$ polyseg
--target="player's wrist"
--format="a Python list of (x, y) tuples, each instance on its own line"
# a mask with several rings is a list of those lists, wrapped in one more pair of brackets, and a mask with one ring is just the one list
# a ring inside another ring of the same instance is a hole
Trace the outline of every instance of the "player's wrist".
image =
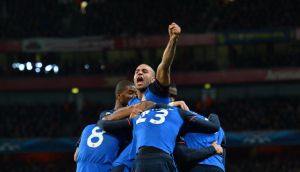
[(170, 36), (170, 40), (172, 40), (177, 41), (177, 40), (179, 37), (179, 35), (175, 34), (174, 34)]
[(216, 154), (217, 152), (217, 148), (214, 146), (212, 145), (208, 148), (214, 153), (212, 154)]

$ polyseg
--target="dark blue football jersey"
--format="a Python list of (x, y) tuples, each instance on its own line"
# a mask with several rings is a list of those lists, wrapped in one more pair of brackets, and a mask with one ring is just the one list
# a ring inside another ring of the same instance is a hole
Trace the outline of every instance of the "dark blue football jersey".
[[(130, 168), (132, 166), (132, 162), (137, 152), (138, 154), (138, 149), (144, 146), (149, 146), (157, 148), (162, 150), (169, 154), (172, 154), (175, 146), (175, 141), (180, 129), (183, 124), (188, 124), (189, 131), (200, 132), (213, 133), (218, 131), (220, 127), (218, 117), (217, 115), (212, 115), (208, 121), (198, 118), (195, 114), (188, 111), (184, 111), (175, 107), (167, 106), (163, 104), (157, 104), (151, 110), (147, 110), (140, 114), (136, 117), (132, 119), (125, 119), (117, 121), (101, 120), (98, 121), (98, 126), (110, 132), (121, 132), (128, 129), (133, 129), (133, 137), (132, 144), (127, 147), (120, 155), (116, 162), (116, 166), (120, 165), (124, 165)], [(129, 166), (127, 162), (131, 163)]]
[(105, 172), (110, 170), (119, 150), (119, 140), (115, 137), (107, 133), (94, 124), (85, 127), (81, 135), (80, 143), (78, 148), (77, 165), (77, 172), (97, 172), (101, 171)]
[[(159, 85), (157, 81), (153, 82), (155, 83), (151, 83), (144, 93), (145, 100), (150, 101), (154, 101), (152, 102), (166, 104), (170, 103), (170, 98), (168, 92), (168, 87), (164, 88), (163, 87)], [(136, 144), (135, 140), (132, 140), (131, 144), (128, 145), (121, 153), (113, 165), (113, 166), (124, 165), (128, 168), (127, 169), (132, 167), (133, 161), (136, 155)], [(142, 100), (136, 97), (135, 97), (128, 102), (128, 106), (134, 105), (140, 103), (141, 101)]]
[(136, 141), (135, 152), (140, 148), (144, 146), (149, 146), (154, 147), (160, 149), (169, 154), (172, 154), (175, 146), (175, 142), (180, 128), (184, 122), (181, 116), (178, 108), (172, 107), (167, 108), (152, 109), (145, 111), (138, 116), (132, 119), (133, 131), (133, 140)]
[(113, 167), (116, 167), (122, 165), (125, 167), (124, 170), (124, 172), (129, 172), (133, 165), (133, 161), (135, 157), (135, 151), (133, 155), (131, 150), (132, 148), (132, 141), (120, 154), (117, 158), (113, 163)]
[[(223, 139), (225, 135), (223, 129), (220, 127), (219, 131), (213, 134), (197, 133), (186, 133), (184, 136), (184, 140), (188, 148), (197, 149), (205, 148), (211, 146), (211, 144), (215, 141), (217, 141), (218, 144), (221, 144)], [(198, 163), (199, 164), (211, 165), (216, 166), (224, 170), (225, 171), (224, 163), (224, 159), (222, 155), (214, 155)], [(201, 115), (197, 114), (197, 117), (208, 120), (207, 119)]]
[[(157, 82), (159, 81), (155, 81), (155, 82), (150, 84), (146, 90), (145, 89), (144, 96), (145, 100), (150, 101), (157, 103), (163, 104), (167, 104), (171, 102), (168, 91), (168, 87), (163, 87)], [(132, 99), (128, 102), (129, 107), (131, 105), (137, 104), (141, 102), (141, 99), (140, 99), (136, 97)]]

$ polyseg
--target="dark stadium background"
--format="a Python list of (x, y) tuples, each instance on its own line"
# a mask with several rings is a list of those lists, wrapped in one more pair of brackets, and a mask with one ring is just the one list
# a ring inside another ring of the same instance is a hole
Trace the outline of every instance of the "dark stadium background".
[(182, 30), (171, 75), (178, 88), (178, 99), (186, 101), (192, 110), (206, 114), (211, 112), (218, 113), (227, 136), (227, 148), (226, 167), (228, 172), (296, 172), (300, 170), (299, 160), (300, 126), (300, 1), (282, 0), (196, 0), (181, 1), (177, 0), (154, 1), (138, 0), (134, 1), (122, 0), (90, 0), (86, 2), (79, 0), (0, 0), (0, 160), (1, 172), (34, 172), (75, 171), (76, 165), (72, 160), (76, 141), (85, 125), (95, 122), (100, 111), (112, 108), (114, 99), (113, 88), (118, 80), (132, 78), (135, 67), (142, 62), (156, 67), (160, 61), (164, 47), (167, 41), (167, 26), (173, 21), (179, 24)]

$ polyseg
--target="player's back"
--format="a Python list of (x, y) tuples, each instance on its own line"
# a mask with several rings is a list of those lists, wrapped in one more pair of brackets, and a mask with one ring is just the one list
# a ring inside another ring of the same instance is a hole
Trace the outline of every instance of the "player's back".
[[(213, 134), (197, 133), (188, 133), (184, 135), (184, 139), (186, 144), (189, 148), (197, 149), (209, 147), (215, 141), (217, 141), (217, 144), (221, 144), (223, 139), (224, 139), (224, 132), (222, 128), (220, 127), (219, 131)], [(224, 158), (220, 155), (214, 155), (198, 163), (199, 164), (211, 165), (216, 166), (222, 169), (225, 171), (223, 159)], [(202, 118), (203, 119), (204, 117), (200, 115), (197, 115), (198, 118)]]
[(77, 172), (92, 172), (101, 171), (101, 172), (110, 171), (112, 163), (115, 159), (119, 150), (119, 140), (113, 136), (100, 129), (96, 124), (92, 124), (85, 127), (82, 133), (80, 143), (78, 148), (77, 167)]
[(171, 107), (169, 108), (151, 109), (143, 112), (143, 113), (136, 117), (132, 120), (133, 124), (133, 137), (136, 142), (136, 147), (137, 151), (140, 147), (149, 146), (154, 147), (160, 149), (169, 154), (173, 152), (175, 145), (176, 137), (178, 134), (179, 130), (183, 123), (183, 119), (181, 117), (177, 108)]

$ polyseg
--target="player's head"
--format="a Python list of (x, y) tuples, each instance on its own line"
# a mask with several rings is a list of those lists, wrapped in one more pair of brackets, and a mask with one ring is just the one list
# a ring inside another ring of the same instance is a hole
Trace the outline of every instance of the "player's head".
[(134, 82), (135, 86), (138, 90), (143, 91), (148, 87), (150, 83), (154, 82), (155, 78), (155, 73), (153, 69), (148, 65), (144, 64), (141, 64), (136, 68), (134, 76)]
[(171, 101), (175, 101), (175, 100), (177, 96), (177, 91), (176, 84), (173, 82), (172, 81), (169, 87), (169, 95), (171, 99)]
[(127, 80), (122, 80), (117, 83), (115, 90), (116, 101), (120, 101), (119, 102), (124, 108), (127, 105), (129, 100), (136, 96), (136, 89), (133, 83)]

